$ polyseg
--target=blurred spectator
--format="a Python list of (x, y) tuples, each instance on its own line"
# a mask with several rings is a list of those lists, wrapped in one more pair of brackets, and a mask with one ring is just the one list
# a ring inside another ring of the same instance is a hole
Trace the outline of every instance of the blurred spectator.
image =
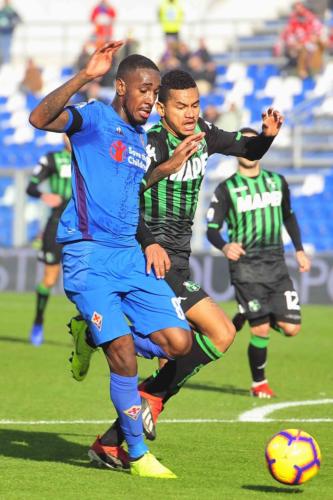
[(207, 105), (204, 110), (203, 115), (203, 119), (206, 121), (215, 125), (219, 128), (221, 128), (220, 125), (221, 112), (216, 106), (212, 105)]
[(11, 57), (11, 47), (13, 34), (16, 27), (21, 21), (19, 14), (15, 11), (11, 5), (10, 0), (4, 0), (4, 4), (0, 11), (0, 64), (5, 64), (10, 63)]
[(91, 41), (87, 41), (83, 46), (80, 53), (77, 58), (77, 59), (74, 64), (74, 67), (76, 71), (80, 71), (81, 69), (85, 68), (88, 61), (95, 50), (95, 44)]
[(299, 77), (303, 79), (321, 71), (323, 63), (323, 55), (326, 44), (324, 30), (324, 26), (316, 15), (304, 6), (302, 2), (296, 2), (293, 7), (293, 11), (289, 18), (287, 25), (282, 32), (278, 43), (275, 49), (277, 55), (285, 55), (288, 60), (287, 65), (283, 68), (286, 70), (296, 70)]
[(31, 57), (27, 62), (25, 71), (23, 79), (18, 87), (20, 91), (26, 94), (32, 94), (37, 95), (42, 91), (43, 85), (42, 72), (40, 68), (36, 64)]
[(178, 44), (176, 40), (171, 39), (167, 39), (166, 44), (166, 48), (159, 61), (158, 65), (162, 73), (166, 72), (172, 69), (180, 69), (181, 63), (177, 56), (177, 50)]
[(96, 48), (111, 40), (113, 33), (113, 27), (114, 21), (116, 17), (116, 13), (115, 9), (111, 6), (107, 0), (101, 0), (93, 9), (90, 17), (91, 21), (94, 25), (95, 29)]
[(188, 61), (188, 70), (196, 82), (201, 95), (205, 95), (209, 93), (212, 89), (215, 83), (216, 75), (216, 71), (215, 64), (211, 63), (205, 64), (201, 57), (197, 55), (192, 55)]
[(130, 29), (127, 31), (127, 35), (124, 39), (124, 44), (117, 53), (116, 56), (118, 61), (120, 61), (124, 59), (130, 55), (138, 53), (139, 44), (138, 40), (134, 37), (133, 31), (134, 30)]
[(179, 41), (176, 47), (176, 53), (175, 51), (176, 56), (180, 63), (180, 69), (184, 71), (188, 71), (188, 61), (192, 54), (191, 53), (189, 47), (186, 42), (180, 41)]
[(234, 102), (230, 102), (232, 103), (227, 104), (227, 109), (223, 112), (214, 105), (210, 105), (206, 106), (203, 114), (203, 118), (207, 121), (214, 124), (219, 128), (223, 130), (231, 132), (236, 131), (240, 129), (242, 124), (242, 118), (243, 114), (241, 110), (238, 108)]
[(171, 38), (174, 40), (178, 40), (181, 27), (183, 23), (184, 12), (179, 0), (163, 0), (160, 5), (158, 13), (158, 17), (163, 31), (167, 39)]
[(238, 107), (235, 102), (227, 102), (225, 106), (225, 110), (221, 114), (219, 118), (218, 125), (222, 129), (230, 132), (239, 130), (241, 128), (242, 124), (243, 113)]
[(205, 63), (209, 63), (213, 61), (212, 57), (207, 48), (204, 38), (200, 38), (199, 41), (199, 47), (194, 53), (194, 55), (198, 55), (203, 61)]

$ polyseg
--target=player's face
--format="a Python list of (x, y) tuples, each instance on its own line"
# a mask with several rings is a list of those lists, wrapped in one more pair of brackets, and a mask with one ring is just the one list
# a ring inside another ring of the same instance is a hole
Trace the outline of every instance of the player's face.
[(185, 137), (194, 133), (199, 116), (200, 111), (199, 94), (198, 89), (196, 88), (183, 89), (179, 90), (173, 89), (169, 91), (168, 97), (166, 103), (157, 103), (157, 110), (162, 118), (166, 127), (170, 132), (179, 137)]
[(137, 69), (126, 78), (124, 94), (122, 100), (122, 107), (129, 122), (134, 125), (144, 125), (148, 119), (157, 98), (160, 85), (160, 73), (152, 69)]
[[(239, 157), (238, 160), (239, 166), (243, 168), (248, 170), (256, 168), (259, 162), (257, 161), (259, 160), (249, 160), (245, 158), (241, 157)], [(247, 133), (242, 134), (247, 137), (253, 137), (256, 135), (254, 134), (249, 132)]]

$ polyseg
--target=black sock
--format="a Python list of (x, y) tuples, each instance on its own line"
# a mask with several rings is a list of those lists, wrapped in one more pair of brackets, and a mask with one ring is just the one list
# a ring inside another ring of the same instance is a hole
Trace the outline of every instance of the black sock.
[(42, 324), (44, 320), (44, 314), (49, 297), (50, 293), (50, 289), (46, 287), (45, 287), (42, 283), (37, 286), (36, 291), (37, 298), (36, 309), (36, 313), (34, 321), (35, 324)]
[(120, 446), (124, 440), (124, 436), (120, 426), (119, 418), (117, 418), (110, 428), (101, 436), (100, 441), (102, 445), (107, 446)]
[(250, 343), (248, 347), (248, 355), (251, 373), (253, 382), (259, 382), (265, 380), (265, 367), (267, 359), (267, 347), (269, 338), (265, 338), (259, 337), (253, 335), (251, 339)]
[(171, 397), (178, 393), (181, 388), (188, 379), (194, 375), (204, 366), (221, 357), (222, 353), (218, 351), (211, 341), (205, 336), (199, 333), (195, 333), (191, 350), (188, 354), (175, 360), (169, 360), (166, 364), (157, 374), (157, 375), (146, 383), (143, 390), (153, 395), (161, 397), (164, 403)]

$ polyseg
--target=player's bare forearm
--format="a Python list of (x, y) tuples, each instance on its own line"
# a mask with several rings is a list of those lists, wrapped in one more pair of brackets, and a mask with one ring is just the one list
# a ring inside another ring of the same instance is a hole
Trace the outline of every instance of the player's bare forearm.
[(172, 160), (165, 162), (153, 169), (150, 174), (148, 178), (145, 178), (146, 184), (145, 182), (144, 190), (146, 190), (153, 186), (154, 184), (158, 182), (172, 173)]
[(85, 70), (82, 70), (70, 80), (47, 95), (36, 107), (31, 113), (29, 119), (30, 123), (35, 127), (39, 129), (43, 129), (55, 131), (62, 131), (67, 122), (67, 113), (61, 116), (62, 111), (69, 100), (82, 86), (93, 79), (87, 75)]

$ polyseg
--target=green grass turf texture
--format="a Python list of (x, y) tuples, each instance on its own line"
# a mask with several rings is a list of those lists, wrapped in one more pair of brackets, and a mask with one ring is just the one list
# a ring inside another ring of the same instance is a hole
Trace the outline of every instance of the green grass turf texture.
[[(286, 499), (295, 494), (301, 499), (333, 499), (333, 422), (313, 423), (289, 423), (287, 418), (333, 418), (332, 404), (283, 409), (271, 414), (270, 418), (287, 419), (283, 422), (249, 423), (159, 423), (158, 439), (150, 445), (150, 450), (178, 475), (177, 481), (135, 478), (123, 473), (94, 468), (88, 463), (87, 450), (97, 434), (107, 429), (107, 424), (0, 425), (0, 499), (110, 499), (114, 500), (149, 499)], [(30, 345), (27, 340), (35, 305), (34, 294), (3, 294), (0, 301), (1, 395), (0, 419), (32, 421), (43, 420), (113, 420), (115, 415), (109, 396), (108, 370), (102, 352), (95, 353), (87, 380), (79, 384), (71, 378), (68, 360), (71, 349), (71, 341), (65, 325), (75, 308), (62, 296), (51, 296), (46, 315), (44, 344), (37, 348)], [(246, 355), (249, 335), (247, 326), (240, 332), (229, 352), (219, 361), (211, 364), (190, 380), (180, 394), (168, 403), (160, 419), (236, 419), (241, 412), (275, 402), (333, 398), (332, 347), (332, 308), (323, 306), (305, 306), (303, 310), (303, 331), (297, 338), (287, 340), (274, 331), (271, 335), (267, 372), (271, 385), (279, 396), (275, 401), (259, 400), (249, 397), (250, 376)], [(288, 487), (273, 480), (266, 469), (264, 458), (265, 442), (279, 430), (296, 427), (307, 431), (317, 439), (323, 454), (322, 468), (316, 477), (300, 487)], [(139, 361), (140, 376), (145, 377), (156, 368), (155, 361)], [(231, 315), (235, 310), (235, 303), (227, 303), (224, 309)]]

